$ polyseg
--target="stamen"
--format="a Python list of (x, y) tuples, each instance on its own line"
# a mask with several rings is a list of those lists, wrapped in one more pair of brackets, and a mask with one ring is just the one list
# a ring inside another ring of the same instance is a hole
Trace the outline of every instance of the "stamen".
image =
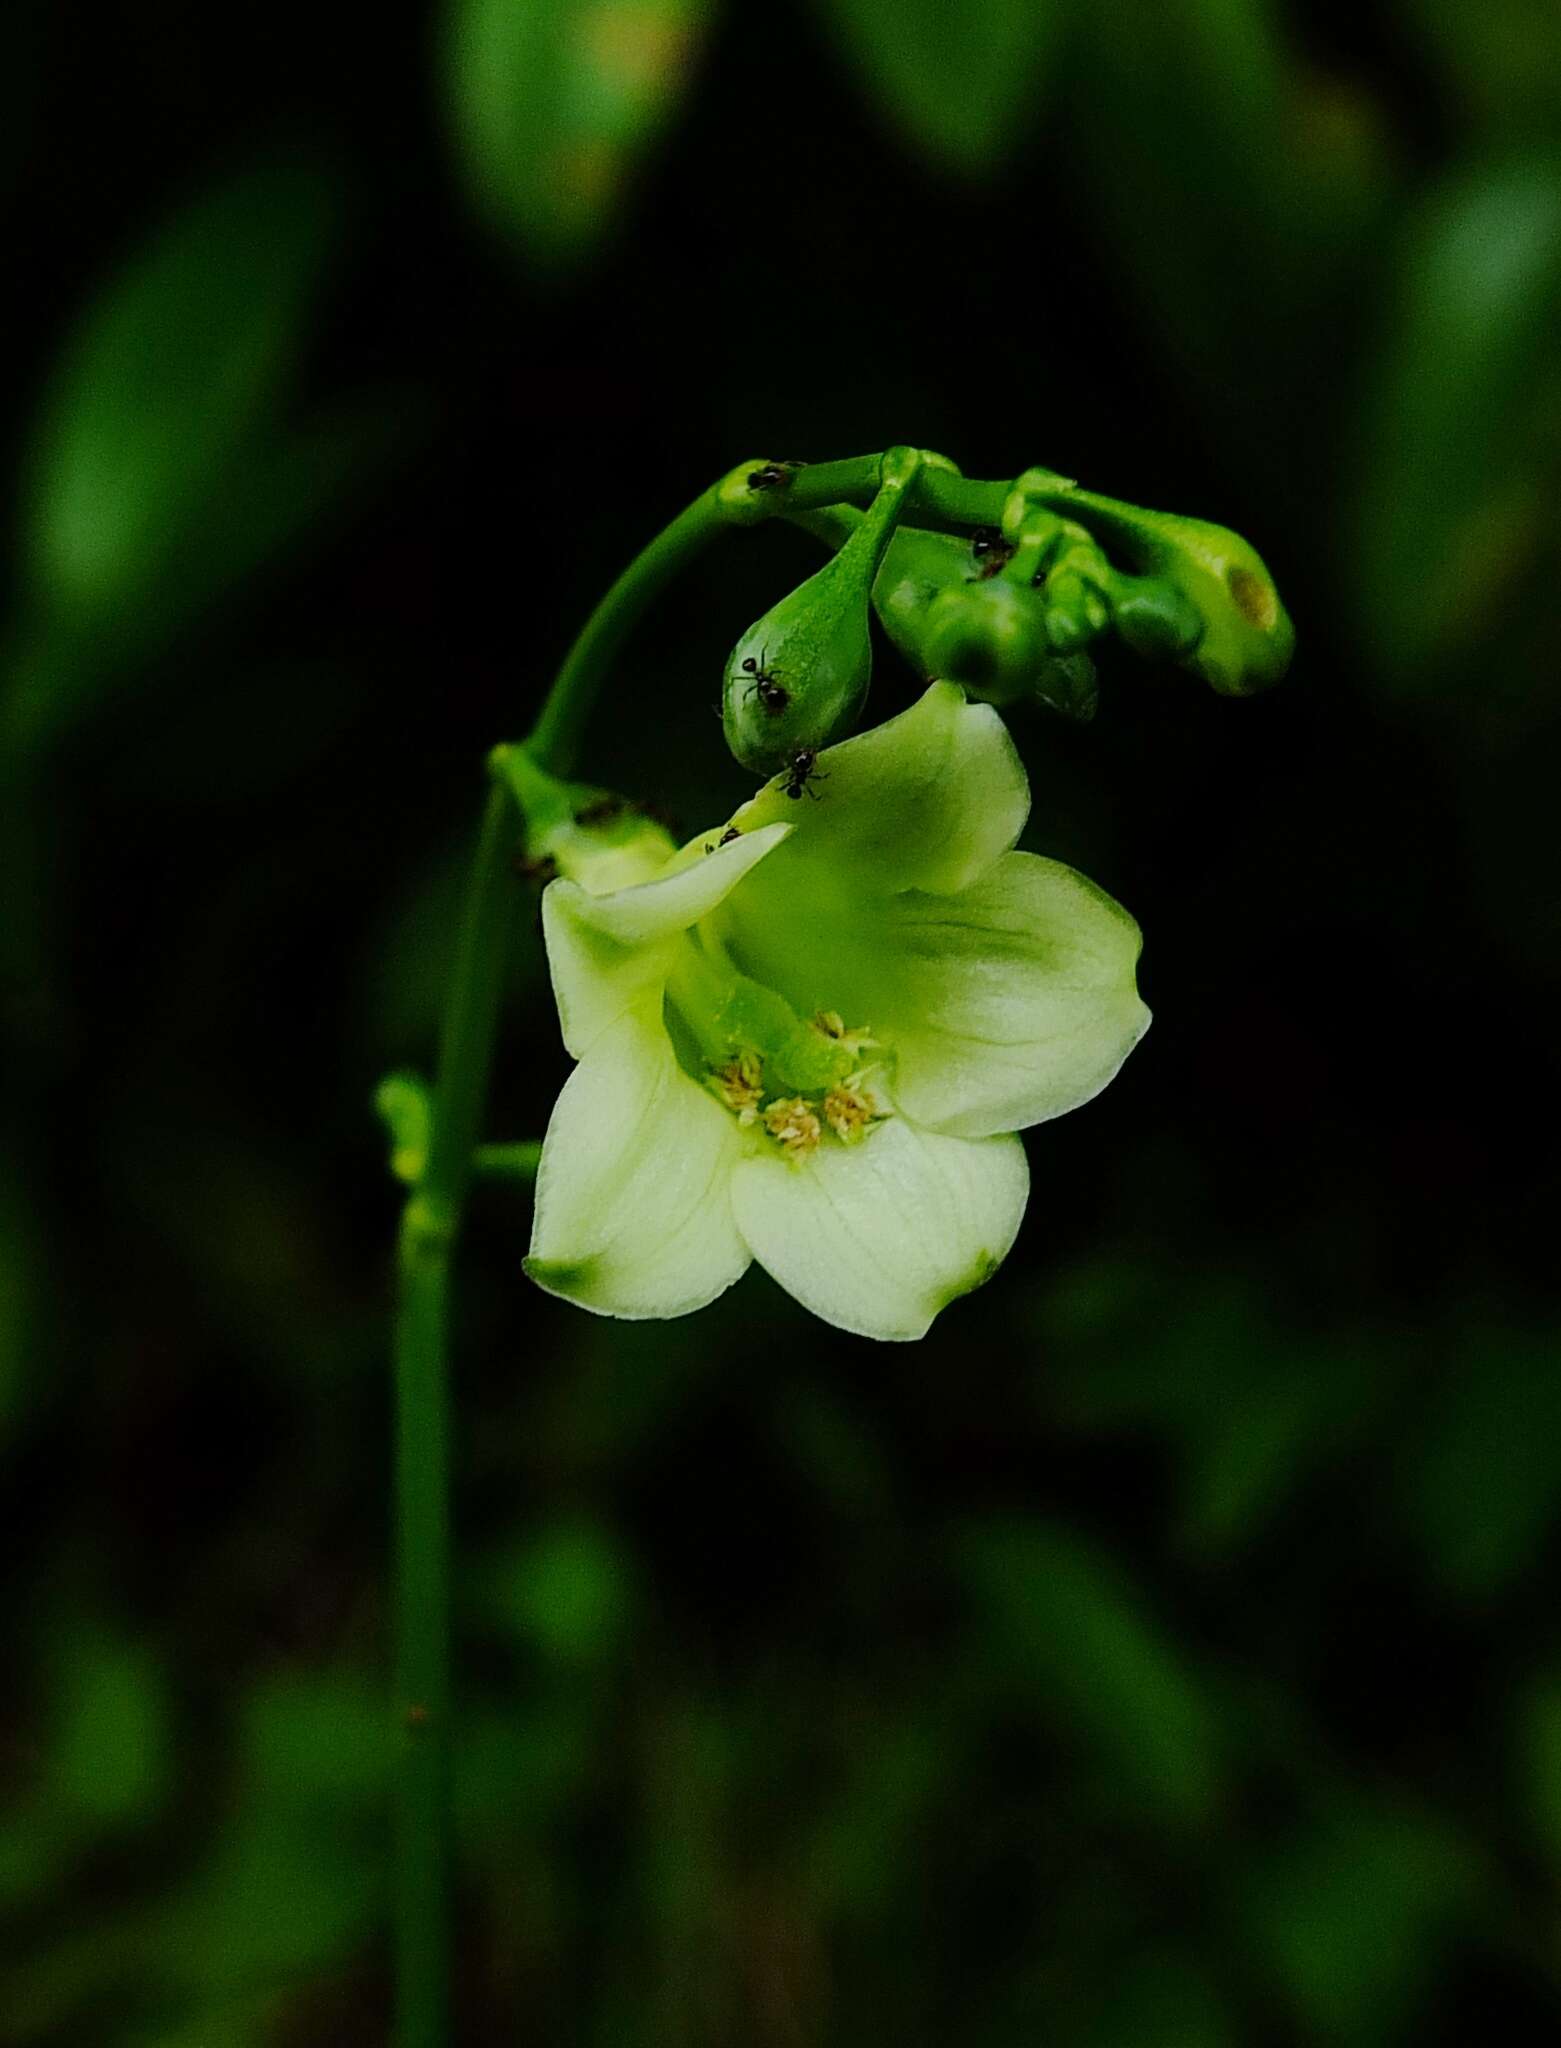
[(762, 1063), (754, 1052), (744, 1052), (712, 1074), (712, 1085), (726, 1106), (735, 1113), (740, 1125), (750, 1126), (757, 1122), (762, 1091)]
[(825, 1096), (823, 1106), (824, 1117), (830, 1128), (843, 1143), (850, 1144), (859, 1141), (880, 1114), (872, 1099), (861, 1086), (861, 1076), (853, 1076), (847, 1083), (832, 1089)]
[(871, 1035), (871, 1027), (859, 1027), (848, 1030), (840, 1014), (833, 1011), (818, 1011), (813, 1020), (814, 1027), (826, 1037), (839, 1044), (848, 1052), (855, 1055), (868, 1048), (875, 1048), (879, 1042)]
[(777, 1099), (769, 1104), (763, 1112), (764, 1123), (770, 1133), (793, 1159), (803, 1159), (816, 1149), (821, 1139), (822, 1127), (818, 1115), (803, 1097)]

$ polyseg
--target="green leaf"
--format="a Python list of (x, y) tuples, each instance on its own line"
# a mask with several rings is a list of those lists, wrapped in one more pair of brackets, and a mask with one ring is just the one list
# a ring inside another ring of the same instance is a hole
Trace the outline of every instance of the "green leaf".
[(166, 1687), (161, 1669), (146, 1649), (93, 1633), (64, 1644), (58, 1665), (56, 1717), (47, 1770), (49, 1795), (78, 1825), (92, 1831), (133, 1824), (147, 1817), (166, 1794), (172, 1761)]
[(1206, 1824), (1219, 1798), (1223, 1773), (1216, 1716), (1208, 1695), (1112, 1561), (1069, 1533), (1037, 1524), (995, 1523), (968, 1529), (957, 1553), (985, 1640), (982, 1656), (992, 1667), (1007, 1670), (1019, 1691), (1070, 1727), (1078, 1743), (1135, 1804), (1173, 1825)]
[(248, 446), (225, 473), (217, 505), (204, 500), (201, 517), (162, 564), (148, 557), (133, 605), (115, 610), (110, 632), (91, 605), (44, 613), (0, 666), (0, 774), (17, 769), (62, 737), (85, 712), (162, 654), (195, 622), (232, 592), (277, 563), (338, 512), (347, 494), (389, 463), (408, 440), (407, 408), (381, 405), (321, 421), (284, 437), (274, 428)]
[(597, 1664), (612, 1659), (622, 1647), (636, 1597), (631, 1562), (606, 1526), (588, 1519), (558, 1520), (524, 1542), (491, 1559), (478, 1578), (476, 1600), (485, 1616), (538, 1650), (550, 1662), (569, 1666)]
[(1514, 1761), (1519, 1781), (1516, 1809), (1525, 1814), (1553, 1869), (1561, 1867), (1561, 1672), (1551, 1671), (1531, 1683), (1517, 1701), (1514, 1718)]
[(30, 582), (46, 607), (76, 612), (128, 605), (178, 566), (173, 558), (182, 538), (224, 484), (247, 438), (262, 420), (298, 353), (303, 325), (337, 210), (331, 188), (320, 175), (293, 162), (251, 170), (201, 197), (159, 232), (100, 294), (65, 351), (37, 431), (22, 529)]
[(38, 1356), (42, 1305), (47, 1296), (42, 1285), (46, 1255), (34, 1203), (27, 1198), (20, 1178), (8, 1170), (0, 1174), (0, 1439), (15, 1425), (35, 1391), (36, 1381), (33, 1368)]
[(372, 1923), (380, 1906), (380, 1852), (355, 1856), (345, 1836), (323, 1844), (298, 1826), (296, 1813), (282, 1807), (258, 1806), (241, 1810), (200, 1876), (167, 1908), (158, 1931), (158, 1947), (179, 1989), (188, 1997), (210, 1997), (255, 1991), (319, 1970), (343, 1957)]
[(1554, 1339), (1538, 1340), (1497, 1328), (1480, 1330), (1466, 1339), (1460, 1363), (1435, 1393), (1420, 1428), (1405, 1447), (1398, 1486), (1403, 1513), (1423, 1548), (1430, 1573), (1454, 1599), (1482, 1604), (1538, 1562), (1549, 1531), (1561, 1515), (1561, 1376), (1556, 1373)]
[(935, 1717), (902, 1716), (872, 1720), (871, 1738), (853, 1746), (849, 1768), (840, 1787), (826, 1805), (810, 1844), (807, 1863), (815, 1898), (829, 1918), (875, 1916), (893, 1892), (900, 1873), (914, 1861), (941, 1796), (950, 1784), (958, 1783), (962, 1759), (954, 1752), (950, 1729)]
[(1131, 1966), (1110, 1989), (1105, 2009), (1087, 2039), (1088, 2048), (1229, 2048), (1237, 2037), (1216, 1986), (1196, 1961), (1173, 1951), (1134, 1955)]
[(1037, 123), (1040, 96), (1066, 0), (982, 0), (978, 6), (950, 6), (946, 0), (827, 0), (825, 13), (841, 47), (865, 74), (868, 86), (884, 113), (912, 144), (939, 163), (971, 176), (994, 170)]
[(1352, 1799), (1337, 1800), (1315, 1812), (1304, 1830), (1247, 1875), (1237, 1907), (1255, 1946), (1295, 2010), (1302, 2038), (1333, 2043), (1375, 2043), (1400, 2037), (1400, 2028), (1444, 1970), (1449, 1924), (1490, 1881), (1467, 1844), (1429, 1816)]
[(581, 258), (601, 236), (628, 192), (630, 179), (645, 149), (670, 117), (687, 84), (707, 11), (707, 0), (451, 0), (448, 18), (449, 84), (458, 149), (474, 199), (491, 221), (516, 235), (532, 257), (548, 265), (566, 265)]
[(1561, 13), (1551, 0), (1484, 0), (1475, 8), (1465, 0), (1399, 0), (1399, 10), (1411, 34), (1418, 34), (1449, 75), (1461, 115), (1482, 127), (1554, 133), (1561, 120)]
[(1237, 1275), (1171, 1277), (1136, 1261), (1107, 1256), (1066, 1273), (1048, 1293), (1038, 1320), (1045, 1368), (1037, 1377), (1038, 1393), (1050, 1422), (1082, 1431), (1147, 1435), (1163, 1443), (1177, 1467), (1178, 1539), (1203, 1559), (1229, 1555), (1251, 1544), (1313, 1475), (1381, 1423), (1381, 1408), (1392, 1395), (1402, 1367), (1401, 1353), (1376, 1333), (1330, 1331), (1304, 1338), (1274, 1319), (1257, 1281)]
[(1556, 314), (1561, 297), (1561, 156), (1529, 153), (1462, 173), (1431, 194), (1402, 247), (1387, 338), (1365, 402), (1365, 444), (1352, 568), (1362, 625), (1384, 670), (1401, 680), (1413, 678), (1429, 660), (1490, 638), (1516, 580), (1531, 567), (1552, 529), (1553, 484), (1561, 451), (1561, 359)]
[(35, 1809), (24, 1808), (0, 1822), (0, 1907), (11, 1909), (54, 1886), (76, 1847), (69, 1827), (56, 1812), (43, 1817)]
[(1319, 346), (1337, 343), (1339, 294), (1362, 259), (1368, 231), (1391, 183), (1374, 110), (1365, 97), (1319, 81), (1291, 50), (1280, 10), (1265, 0), (1157, 0), (1132, 11), (1101, 5), (1079, 7), (1061, 73), (1060, 126), (1086, 176), (1112, 269), (1136, 285), (1153, 328), (1150, 345), (1181, 360), (1180, 394), (1251, 465), (1317, 425), (1309, 409), (1274, 402), (1315, 369)]
[(392, 1731), (388, 1706), (378, 1690), (351, 1674), (294, 1673), (265, 1680), (244, 1700), (241, 1748), (248, 1779), (268, 1811), (296, 1814), (305, 1823), (340, 1814), (375, 1813), (383, 1801), (392, 1768)]

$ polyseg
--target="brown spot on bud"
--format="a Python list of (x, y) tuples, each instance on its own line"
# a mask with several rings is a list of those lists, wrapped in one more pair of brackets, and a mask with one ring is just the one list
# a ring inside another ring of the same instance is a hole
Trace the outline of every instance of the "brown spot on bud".
[(1236, 607), (1251, 624), (1263, 631), (1271, 629), (1277, 621), (1277, 597), (1271, 585), (1246, 567), (1236, 564), (1227, 571), (1226, 583)]

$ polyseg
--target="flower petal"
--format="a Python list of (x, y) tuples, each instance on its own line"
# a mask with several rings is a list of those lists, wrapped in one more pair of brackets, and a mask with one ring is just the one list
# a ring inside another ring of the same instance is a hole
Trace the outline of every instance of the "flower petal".
[(573, 1056), (581, 1059), (600, 1034), (646, 992), (664, 986), (680, 934), (721, 903), (744, 876), (789, 835), (790, 822), (779, 822), (716, 847), (708, 856), (694, 849), (653, 880), (605, 894), (592, 894), (573, 881), (557, 880), (544, 891), (542, 902), (544, 936), (564, 1041)]
[(820, 754), (813, 779), (799, 798), (789, 799), (779, 778), (735, 815), (747, 831), (788, 817), (799, 828), (782, 862), (792, 887), (803, 864), (829, 863), (850, 873), (856, 890), (894, 891), (913, 887), (938, 892), (964, 889), (1016, 842), (1028, 814), (1029, 792), (1023, 767), (1002, 719), (989, 706), (968, 704), (956, 684), (936, 681), (909, 710)]
[(897, 1053), (895, 1097), (909, 1116), (942, 1132), (969, 1138), (1025, 1128), (1077, 1107), (1105, 1087), (1148, 1027), (1149, 1013), (1137, 995), (1134, 972), (1142, 938), (1132, 917), (1087, 879), (1062, 864), (1024, 853), (1010, 853), (978, 885), (954, 898), (915, 893), (894, 899), (866, 969), (879, 986), (859, 996), (864, 1016)]
[(791, 1162), (772, 1150), (740, 1159), (732, 1179), (732, 1199), (739, 1227), (758, 1261), (806, 1308), (836, 1326), (865, 1336), (895, 1340), (919, 1339), (942, 1308), (989, 1277), (1012, 1245), (1027, 1201), (1028, 1171), (1021, 1142), (1012, 1136), (970, 1142), (923, 1131), (902, 1116), (894, 1116), (851, 1147), (827, 1143), (804, 1162)]
[(603, 1032), (565, 1084), (550, 1119), (537, 1178), (533, 1233), (525, 1270), (541, 1287), (598, 1313), (627, 1318), (672, 1317), (698, 1309), (718, 1296), (745, 1272), (751, 1257), (734, 1221), (730, 1192), (731, 1169), (745, 1147), (736, 1121), (679, 1068), (662, 1022), (660, 990), (643, 998)]

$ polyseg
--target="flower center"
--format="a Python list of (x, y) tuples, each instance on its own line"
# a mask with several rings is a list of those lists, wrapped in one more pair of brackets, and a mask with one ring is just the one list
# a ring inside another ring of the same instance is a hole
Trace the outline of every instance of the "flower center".
[(867, 1027), (849, 1028), (839, 1013), (823, 1010), (805, 1022), (776, 991), (739, 973), (717, 947), (691, 933), (666, 988), (669, 1014), (685, 1065), (745, 1127), (761, 1133), (793, 1161), (806, 1160), (824, 1143), (857, 1144), (889, 1110), (871, 1083), (884, 1051)]

